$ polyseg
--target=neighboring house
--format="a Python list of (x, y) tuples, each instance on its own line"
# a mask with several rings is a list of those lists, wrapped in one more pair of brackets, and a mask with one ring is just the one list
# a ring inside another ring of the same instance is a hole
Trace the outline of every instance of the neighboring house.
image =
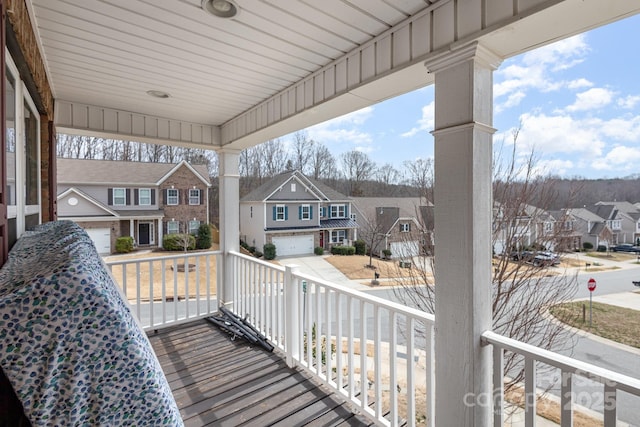
[(495, 201), (493, 213), (493, 252), (498, 255), (503, 254), (507, 249), (518, 250), (536, 245), (549, 250), (555, 250), (556, 246), (555, 231), (557, 219), (551, 213), (535, 206), (521, 203), (515, 208)]
[[(568, 240), (572, 238), (574, 241), (574, 249), (581, 249), (583, 243), (587, 242), (592, 244), (594, 248), (601, 246), (610, 247), (613, 243), (614, 235), (606, 220), (590, 210), (586, 208), (571, 208), (555, 213), (558, 217), (563, 218), (560, 223), (560, 231), (566, 235)], [(578, 237), (580, 239), (579, 243), (575, 241)]]
[(383, 250), (387, 250), (391, 253), (390, 257), (403, 259), (419, 255), (424, 252), (424, 248), (430, 247), (432, 243), (432, 234), (427, 232), (426, 219), (427, 211), (431, 209), (432, 205), (427, 206), (419, 197), (356, 197), (352, 199), (360, 228), (358, 233), (367, 245), (367, 250), (371, 249), (373, 253), (379, 256), (383, 256)]
[(177, 164), (128, 162), (100, 160), (85, 160), (58, 158), (57, 163), (57, 197), (58, 219), (71, 219), (84, 228), (94, 241), (100, 253), (114, 253), (116, 238), (124, 236), (132, 236), (137, 247), (162, 247), (163, 235), (181, 232), (196, 233), (200, 225), (209, 222), (208, 189), (211, 185), (206, 166), (193, 166), (184, 161)]
[(307, 177), (298, 171), (287, 171), (276, 176), (252, 191), (240, 200), (240, 239), (261, 250), (266, 243), (274, 243), (277, 256), (285, 256), (313, 254), (315, 246), (328, 250), (335, 245), (349, 244), (357, 238), (357, 224), (352, 214), (351, 199), (323, 184)]
[(601, 201), (596, 203), (596, 206), (611, 206), (616, 209), (620, 220), (620, 228), (618, 232), (618, 239), (617, 243), (629, 243), (638, 244), (640, 241), (640, 209), (635, 205), (626, 201), (616, 202), (618, 201), (607, 202)]
[(623, 231), (623, 216), (619, 210), (615, 205), (597, 205), (587, 206), (587, 209), (602, 218), (612, 233), (610, 244), (614, 245), (625, 242), (626, 243), (630, 242), (632, 238), (630, 233), (628, 240)]

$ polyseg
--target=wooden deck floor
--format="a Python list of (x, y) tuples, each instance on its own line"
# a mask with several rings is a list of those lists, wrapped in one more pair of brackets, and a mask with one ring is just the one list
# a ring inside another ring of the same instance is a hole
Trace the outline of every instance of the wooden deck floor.
[(186, 426), (360, 426), (372, 425), (364, 416), (353, 414), (341, 399), (324, 391), (304, 373), (287, 367), (283, 359), (258, 347), (254, 348), (241, 339), (233, 341), (215, 326), (204, 320), (174, 327), (148, 334), (179, 407)]

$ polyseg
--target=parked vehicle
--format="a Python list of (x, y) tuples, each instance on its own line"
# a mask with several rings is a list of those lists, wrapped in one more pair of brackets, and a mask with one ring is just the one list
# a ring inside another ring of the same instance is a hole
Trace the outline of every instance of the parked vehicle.
[(552, 252), (548, 251), (542, 251), (538, 252), (530, 251), (521, 251), (519, 252), (514, 252), (512, 255), (512, 260), (530, 263), (537, 267), (557, 265), (560, 263), (560, 259), (558, 255)]
[(623, 252), (636, 253), (640, 253), (640, 246), (635, 246), (629, 243), (624, 243), (616, 245), (610, 247), (611, 252)]

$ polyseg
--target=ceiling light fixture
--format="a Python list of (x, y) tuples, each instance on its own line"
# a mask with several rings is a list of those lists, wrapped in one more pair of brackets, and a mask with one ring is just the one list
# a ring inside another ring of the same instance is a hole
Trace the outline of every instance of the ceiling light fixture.
[(217, 17), (224, 18), (231, 18), (237, 15), (239, 11), (239, 7), (231, 0), (203, 0), (201, 5), (202, 9), (213, 15)]
[(170, 94), (166, 92), (158, 90), (148, 90), (146, 93), (150, 96), (158, 98), (165, 99), (170, 97)]

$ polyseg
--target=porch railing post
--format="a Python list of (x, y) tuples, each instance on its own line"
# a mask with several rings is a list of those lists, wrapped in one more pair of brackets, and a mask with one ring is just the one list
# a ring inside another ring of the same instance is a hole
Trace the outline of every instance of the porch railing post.
[(286, 362), (289, 367), (294, 367), (300, 359), (300, 323), (299, 290), (298, 281), (293, 274), (298, 273), (298, 266), (295, 265), (285, 266), (284, 284), (285, 320), (285, 344)]
[(233, 309), (234, 286), (233, 259), (229, 254), (230, 251), (239, 251), (239, 228), (240, 224), (239, 217), (239, 156), (240, 150), (223, 149), (218, 152), (219, 158), (219, 181), (220, 243), (224, 258), (222, 275), (223, 281), (218, 287), (218, 306), (225, 305), (228, 309)]

